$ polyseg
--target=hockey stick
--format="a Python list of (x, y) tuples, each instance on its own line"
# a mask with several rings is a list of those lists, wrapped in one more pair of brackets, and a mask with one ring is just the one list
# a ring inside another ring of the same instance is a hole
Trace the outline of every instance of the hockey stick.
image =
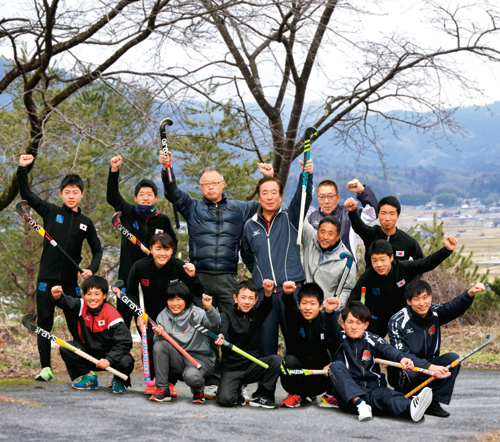
[[(170, 165), (164, 165), (164, 168), (166, 168), (168, 177), (168, 186), (167, 193), (171, 196), (171, 200), (174, 213), (175, 221), (177, 229), (181, 228), (180, 227), (179, 218), (177, 210), (174, 187), (173, 188), (173, 182), (172, 173)], [(164, 118), (160, 123), (159, 129), (161, 142), (161, 147), (162, 151), (166, 154), (167, 158), (169, 157), (168, 153), (169, 153), (166, 135), (166, 126), (173, 126), (173, 121), (168, 118)]]
[[(301, 244), (302, 235), (305, 212), (305, 207), (307, 192), (308, 173), (304, 172), (302, 174), (302, 191), (299, 222), (297, 241), (297, 245)], [(310, 157), (310, 146), (312, 137), (317, 135), (317, 130), (313, 127), (308, 127), (305, 132), (304, 141), (304, 168)]]
[(120, 221), (121, 211), (114, 213), (112, 218), (112, 222), (115, 228), (119, 231), (134, 244), (139, 247), (144, 254), (149, 255), (151, 251), (141, 243), (138, 238), (131, 233), (122, 225)]
[[(77, 348), (65, 341), (55, 336), (49, 332), (31, 323), (30, 321), (34, 316), (28, 312), (22, 319), (22, 323), (26, 328), (47, 339), (54, 342), (60, 346), (69, 350), (73, 352), (79, 356), (95, 364), (99, 363), (98, 359), (97, 359)], [(129, 377), (111, 367), (107, 367), (106, 370), (115, 375), (126, 381)]]
[(281, 367), (281, 372), (285, 375), (287, 376), (292, 375), (302, 375), (306, 376), (315, 375), (324, 375), (328, 373), (328, 371), (323, 369), (319, 370), (311, 369), (288, 369), (283, 361), (280, 367)]
[[(224, 339), (222, 345), (248, 359), (266, 369), (270, 366), (263, 362), (225, 340)], [(195, 319), (197, 313), (193, 311), (188, 319), (190, 325), (195, 329), (205, 335), (214, 339), (215, 340), (219, 339), (219, 336), (208, 329), (199, 323)]]
[(79, 273), (83, 273), (83, 271), (80, 267), (68, 254), (49, 234), (41, 225), (36, 222), (34, 218), (29, 215), (24, 211), (23, 206), (29, 207), (28, 203), (25, 199), (16, 204), (16, 210), (20, 216), (24, 218), (41, 236), (49, 241), (49, 243), (65, 256), (78, 270)]
[[(481, 344), (462, 356), (457, 359), (450, 364), (446, 366), (449, 369), (455, 367), (463, 361), (472, 355), (491, 343), (495, 336), (490, 333), (485, 336), (487, 340)], [(414, 394), (427, 385), (435, 379), (435, 377), (431, 377), (404, 396), (410, 398)]]
[(342, 273), (341, 276), (338, 286), (335, 292), (334, 297), (340, 297), (340, 296), (345, 285), (346, 281), (351, 269), (353, 262), (354, 261), (352, 256), (347, 253), (344, 252), (340, 254), (340, 258), (342, 259), (347, 258), (347, 260)]
[[(152, 387), (156, 386), (155, 381), (151, 380), (149, 365), (149, 357), (147, 337), (147, 328), (145, 324), (141, 332), (142, 356), (143, 367), (144, 381), (148, 387)], [(144, 311), (144, 297), (141, 284), (139, 283), (138, 287), (139, 293), (139, 300), (140, 306)]]
[[(135, 314), (145, 320), (150, 322), (154, 327), (158, 327), (158, 324), (153, 320), (139, 307), (122, 292), (121, 288), (124, 284), (122, 280), (118, 280), (111, 286), (112, 290), (116, 295), (125, 304), (134, 311)], [(200, 363), (199, 363), (183, 348), (169, 335), (163, 330), (160, 335), (173, 345), (182, 355), (198, 369), (202, 368)]]
[[(418, 367), (414, 367), (414, 368), (410, 370), (413, 371), (423, 373), (427, 375), (435, 377), (437, 379), (443, 379), (448, 377), (451, 376), (451, 372), (449, 372), (442, 374), (426, 369)], [(400, 363), (392, 361), (376, 358), (375, 359), (375, 363), (379, 364), (383, 364), (394, 367), (401, 368), (403, 367)]]

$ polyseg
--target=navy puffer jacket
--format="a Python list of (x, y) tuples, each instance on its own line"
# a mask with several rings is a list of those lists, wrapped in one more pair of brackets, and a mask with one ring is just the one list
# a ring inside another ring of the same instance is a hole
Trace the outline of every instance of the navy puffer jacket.
[[(190, 262), (195, 265), (197, 270), (214, 273), (237, 273), (238, 255), (245, 222), (254, 214), (260, 206), (257, 201), (244, 202), (240, 201), (228, 200), (224, 193), (221, 202), (213, 203), (205, 198), (201, 199), (192, 198), (188, 193), (182, 190), (177, 186), (175, 177), (172, 171), (177, 209), (187, 222), (189, 237), (189, 254)], [(168, 176), (166, 170), (162, 170), (162, 179), (167, 200), (171, 201), (171, 196), (167, 192)]]

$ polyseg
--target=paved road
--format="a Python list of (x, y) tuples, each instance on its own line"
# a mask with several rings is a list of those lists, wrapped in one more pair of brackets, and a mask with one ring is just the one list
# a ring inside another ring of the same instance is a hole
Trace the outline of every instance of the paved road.
[[(293, 409), (264, 410), (247, 406), (229, 409), (218, 407), (212, 400), (201, 406), (192, 404), (189, 389), (180, 382), (178, 387), (179, 399), (168, 403), (153, 403), (143, 393), (143, 384), (138, 373), (133, 375), (134, 387), (124, 395), (115, 395), (105, 387), (95, 391), (76, 391), (71, 388), (67, 376), (56, 376), (56, 382), (46, 383), (34, 382), (18, 388), (0, 386), (0, 395), (36, 402), (35, 406), (16, 403), (0, 403), (0, 440), (19, 441), (65, 441), (71, 439), (81, 441), (125, 441), (129, 440), (144, 441), (164, 440), (227, 441), (275, 440), (286, 441), (320, 441), (324, 440), (347, 441), (366, 439), (386, 441), (422, 441), (473, 440), (474, 436), (492, 429), (500, 430), (500, 371), (463, 370), (458, 378), (452, 403), (446, 407), (451, 413), (451, 418), (444, 419), (428, 416), (418, 424), (407, 420), (377, 417), (365, 423), (359, 423), (356, 416), (331, 409), (322, 409), (315, 405)], [(99, 375), (100, 385), (107, 385), (108, 373)], [(277, 391), (277, 400), (286, 397), (280, 385)]]

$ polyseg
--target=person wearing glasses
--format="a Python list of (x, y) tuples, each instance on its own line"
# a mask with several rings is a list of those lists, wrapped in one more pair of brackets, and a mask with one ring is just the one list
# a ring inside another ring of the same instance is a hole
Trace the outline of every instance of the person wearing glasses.
[[(237, 293), (238, 282), (237, 277), (240, 245), (245, 222), (255, 214), (260, 205), (258, 201), (243, 202), (228, 199), (224, 189), (226, 184), (222, 173), (218, 167), (207, 167), (199, 172), (199, 183), (203, 195), (202, 199), (193, 198), (188, 193), (177, 186), (175, 176), (172, 171), (175, 197), (178, 211), (186, 221), (189, 235), (189, 260), (195, 267), (207, 295), (212, 296), (220, 313), (234, 307), (233, 294)], [(208, 381), (205, 390), (205, 396), (210, 399), (216, 399), (217, 387)], [(273, 176), (273, 168), (271, 164), (259, 164), (259, 169), (264, 176)], [(162, 174), (165, 197), (171, 202), (173, 197), (167, 193), (168, 176), (165, 168)], [(172, 158), (172, 152), (168, 156), (160, 152), (160, 164), (171, 164)], [(202, 309), (201, 299), (195, 299), (195, 304)]]
[[(320, 208), (309, 215), (308, 220), (311, 225), (317, 230), (320, 222), (325, 216), (335, 216), (339, 221), (341, 225), (341, 238), (342, 242), (353, 256), (356, 257), (356, 234), (352, 229), (348, 211), (343, 205), (339, 204), (340, 199), (340, 195), (337, 184), (333, 181), (329, 180), (324, 180), (318, 184), (317, 195), (318, 201)], [(375, 209), (378, 204), (376, 196), (369, 186), (363, 185), (358, 179), (354, 179), (347, 183), (347, 189), (352, 192), (357, 194), (357, 199), (361, 202), (362, 208), (357, 209), (360, 216), (365, 224), (369, 224), (376, 220), (377, 216)]]

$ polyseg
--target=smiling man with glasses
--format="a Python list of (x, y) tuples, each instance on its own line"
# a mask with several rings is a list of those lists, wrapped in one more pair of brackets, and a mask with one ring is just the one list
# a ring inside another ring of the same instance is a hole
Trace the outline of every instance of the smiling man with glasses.
[[(347, 209), (343, 205), (339, 204), (340, 200), (340, 195), (337, 184), (333, 181), (329, 180), (324, 180), (318, 184), (317, 197), (320, 208), (309, 215), (308, 220), (311, 225), (317, 230), (320, 222), (325, 216), (335, 216), (339, 221), (341, 225), (341, 238), (342, 242), (353, 256), (356, 257), (356, 234), (352, 229)], [(357, 194), (357, 199), (361, 202), (362, 208), (358, 208), (359, 214), (365, 223), (369, 224), (374, 221), (377, 217), (375, 209), (378, 203), (377, 198), (369, 186), (363, 186), (359, 180), (353, 179), (345, 186), (348, 190)]]

